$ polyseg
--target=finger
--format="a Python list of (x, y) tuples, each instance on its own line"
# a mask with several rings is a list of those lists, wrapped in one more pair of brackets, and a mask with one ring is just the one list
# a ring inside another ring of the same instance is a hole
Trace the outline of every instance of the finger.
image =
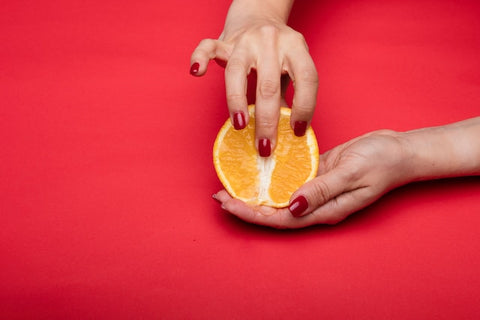
[(232, 214), (238, 218), (246, 222), (278, 229), (290, 229), (306, 227), (315, 224), (317, 217), (312, 215), (307, 215), (300, 218), (293, 217), (287, 209), (277, 209), (265, 206), (260, 206), (252, 207), (241, 201), (230, 196), (226, 190), (222, 190), (212, 196), (213, 198), (222, 204), (222, 208), (226, 211)]
[(190, 73), (195, 76), (201, 76), (206, 73), (209, 61), (213, 59), (218, 60), (228, 60), (230, 48), (230, 46), (219, 40), (207, 39), (203, 39), (195, 49), (192, 54), (190, 60)]
[(221, 203), (223, 203), (231, 199), (233, 199), (232, 198), (225, 189), (222, 190), (214, 194), (213, 195), (212, 197), (216, 200)]
[(232, 214), (244, 221), (254, 224), (271, 227), (277, 229), (294, 229), (301, 228), (313, 225), (317, 223), (315, 220), (316, 216), (308, 215), (299, 218), (293, 217), (287, 209), (276, 209), (265, 206), (260, 206), (252, 207), (237, 199), (232, 199), (223, 204), (222, 208)]
[(226, 98), (231, 120), (235, 129), (240, 130), (246, 127), (249, 121), (248, 104), (246, 95), (247, 91), (247, 77), (251, 68), (251, 64), (249, 61), (249, 54), (240, 49), (233, 52), (226, 66), (225, 71)]
[(313, 116), (316, 104), (318, 85), (318, 75), (313, 61), (306, 48), (300, 48), (287, 55), (287, 60), (289, 65), (290, 75), (292, 79), (294, 87), (294, 94), (292, 103), (291, 124), (292, 128), (296, 136), (303, 136)]
[(281, 67), (278, 61), (277, 53), (274, 51), (275, 45), (268, 45), (266, 50), (257, 62), (257, 88), (256, 93), (255, 122), (255, 133), (258, 151), (260, 156), (265, 157), (269, 157), (275, 148), (277, 137), (277, 128), (280, 115), (281, 93), (281, 86), (280, 82), (281, 76)]
[(325, 174), (321, 175), (306, 183), (293, 193), (291, 199), (290, 204), (288, 208), (293, 216), (298, 217), (306, 215), (322, 205), (346, 191), (358, 188), (358, 186), (353, 185), (344, 172), (338, 169), (333, 169)]
[(263, 215), (268, 216), (272, 215), (277, 211), (274, 208), (266, 206), (258, 206), (254, 207), (249, 205), (242, 201), (231, 197), (225, 189), (224, 189), (213, 195), (214, 199), (221, 203), (223, 208), (232, 213), (232, 209), (235, 213), (240, 211), (245, 210), (245, 207), (251, 209), (256, 208), (252, 210), (259, 212)]
[(344, 193), (328, 201), (328, 202), (316, 209), (307, 216), (313, 216), (316, 224), (335, 224), (343, 220), (353, 213), (366, 207), (382, 196), (372, 192), (371, 188), (367, 187), (362, 187), (346, 193)]
[(254, 207), (249, 205), (242, 201), (231, 197), (226, 190), (222, 190), (213, 195), (214, 199), (221, 203), (222, 208), (230, 213), (247, 222), (252, 223), (264, 225), (270, 225), (261, 217), (270, 217), (276, 213), (276, 209), (270, 207), (264, 206), (258, 206)]
[(299, 219), (292, 216), (287, 209), (276, 209), (265, 206), (250, 206), (243, 202), (237, 199), (232, 198), (221, 204), (223, 209), (240, 219), (246, 222), (258, 225), (271, 227), (276, 229), (299, 228), (313, 224), (314, 219), (308, 215), (303, 219)]

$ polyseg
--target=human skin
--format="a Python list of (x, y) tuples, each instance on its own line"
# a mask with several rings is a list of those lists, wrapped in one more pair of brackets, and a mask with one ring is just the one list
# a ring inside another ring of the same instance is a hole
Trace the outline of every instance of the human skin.
[(201, 76), (206, 73), (208, 62), (213, 59), (225, 65), (226, 98), (230, 116), (234, 128), (240, 130), (246, 127), (249, 120), (246, 95), (248, 74), (254, 69), (257, 74), (255, 121), (255, 143), (260, 156), (267, 157), (271, 155), (277, 143), (277, 129), (281, 105), (286, 105), (282, 95), (288, 82), (284, 79), (291, 78), (294, 88), (294, 95), (292, 103), (291, 126), (297, 136), (303, 136), (310, 123), (315, 109), (318, 85), (318, 75), (313, 61), (308, 51), (308, 47), (303, 36), (286, 24), (294, 0), (234, 0), (229, 9), (223, 31), (218, 39), (203, 39), (192, 54), (190, 63), (192, 75)]
[[(221, 205), (224, 210), (248, 222), (278, 228), (299, 228), (317, 224), (335, 224), (343, 220), (351, 214), (369, 205), (394, 188), (416, 181), (465, 176), (480, 175), (480, 117), (478, 117), (442, 126), (426, 128), (404, 132), (388, 130), (375, 131), (356, 138), (321, 154), (318, 174), (316, 178), (306, 183), (293, 194), (288, 208), (277, 209), (263, 206), (252, 207), (241, 201), (233, 198), (223, 189), (213, 196)], [(296, 200), (304, 198), (299, 205)]]
[[(278, 209), (267, 207), (251, 207), (239, 200), (231, 198), (225, 189), (214, 195), (225, 210), (249, 222), (280, 228), (297, 228), (319, 223), (337, 223), (352, 213), (372, 203), (393, 188), (413, 181), (479, 174), (479, 117), (445, 126), (422, 129), (402, 133), (388, 130), (376, 131), (354, 139), (321, 155), (318, 177), (302, 186), (293, 194), (288, 208)], [(286, 25), (294, 0), (234, 0), (228, 12), (222, 34), (218, 39), (203, 39), (192, 54), (190, 63), (192, 75), (203, 76), (207, 70), (208, 62), (213, 59), (225, 66), (225, 76), (227, 103), (233, 127), (241, 131), (248, 122), (246, 90), (248, 74), (254, 69), (257, 73), (256, 106), (256, 145), (260, 156), (269, 157), (275, 148), (280, 105), (285, 104), (282, 95), (286, 76), (292, 79), (295, 91), (292, 106), (291, 125), (296, 135), (303, 135), (310, 122), (314, 112), (318, 85), (318, 76), (303, 36)]]

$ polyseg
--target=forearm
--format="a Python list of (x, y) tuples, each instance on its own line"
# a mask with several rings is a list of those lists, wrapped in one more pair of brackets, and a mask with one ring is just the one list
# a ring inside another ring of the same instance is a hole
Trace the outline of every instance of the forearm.
[(443, 126), (414, 130), (401, 134), (401, 139), (404, 143), (407, 156), (406, 161), (409, 173), (409, 179), (413, 181), (441, 178), (474, 175), (480, 175), (480, 117), (479, 117)]

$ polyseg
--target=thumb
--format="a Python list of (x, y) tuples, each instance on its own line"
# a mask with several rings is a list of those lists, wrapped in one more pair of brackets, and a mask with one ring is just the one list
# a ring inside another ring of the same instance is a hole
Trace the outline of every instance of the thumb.
[(292, 215), (296, 217), (301, 217), (315, 210), (315, 209), (341, 194), (348, 188), (348, 181), (344, 173), (337, 169), (334, 169), (322, 175), (321, 175), (306, 183), (293, 193), (291, 197), (290, 203), (288, 208)]
[(208, 64), (210, 60), (214, 59), (220, 61), (227, 61), (229, 53), (228, 47), (225, 43), (219, 40), (207, 39), (203, 39), (195, 49), (191, 55), (190, 64), (190, 73), (195, 76), (201, 76), (206, 73)]

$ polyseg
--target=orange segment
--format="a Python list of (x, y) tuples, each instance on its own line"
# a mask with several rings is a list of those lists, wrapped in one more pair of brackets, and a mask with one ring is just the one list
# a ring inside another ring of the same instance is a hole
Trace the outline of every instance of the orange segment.
[(290, 108), (281, 108), (281, 115), (278, 127), (277, 145), (272, 155), (267, 158), (260, 157), (255, 147), (255, 127), (254, 106), (249, 106), (250, 121), (246, 128), (241, 130), (235, 130), (229, 118), (220, 130), (215, 141), (213, 152), (214, 165), (219, 179), (232, 197), (237, 198), (253, 205), (265, 205), (278, 208), (287, 206), (292, 193), (307, 181), (315, 177), (317, 172), (319, 155), (315, 135), (311, 127), (307, 129), (305, 136), (301, 137), (295, 136), (290, 126)]

